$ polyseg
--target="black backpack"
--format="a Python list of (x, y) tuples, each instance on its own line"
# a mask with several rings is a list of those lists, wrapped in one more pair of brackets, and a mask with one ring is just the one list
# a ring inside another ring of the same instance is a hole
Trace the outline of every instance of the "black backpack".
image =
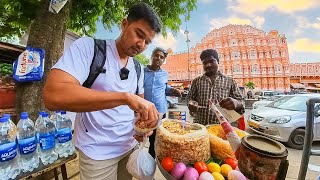
[[(89, 88), (90, 88), (100, 73), (106, 73), (106, 69), (104, 67), (106, 59), (106, 40), (104, 40), (94, 39), (94, 56), (92, 62), (90, 66), (90, 70), (88, 78), (85, 81), (82, 86)], [(139, 62), (134, 58), (133, 57), (134, 66), (136, 71), (137, 77), (137, 85), (136, 94), (138, 94), (138, 86), (141, 73), (141, 66)]]

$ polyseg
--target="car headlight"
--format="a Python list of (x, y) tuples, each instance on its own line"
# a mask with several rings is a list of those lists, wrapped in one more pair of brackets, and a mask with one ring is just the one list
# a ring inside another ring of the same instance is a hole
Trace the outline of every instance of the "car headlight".
[(282, 124), (289, 122), (291, 119), (291, 117), (289, 116), (282, 116), (278, 117), (275, 117), (268, 120), (269, 123), (273, 123)]

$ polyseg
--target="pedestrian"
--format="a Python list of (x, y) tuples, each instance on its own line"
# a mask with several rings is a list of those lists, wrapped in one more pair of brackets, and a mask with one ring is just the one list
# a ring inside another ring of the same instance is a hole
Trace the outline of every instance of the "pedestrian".
[[(114, 40), (106, 40), (104, 58), (100, 59), (101, 61), (106, 60), (101, 72), (94, 81), (90, 89), (83, 86), (92, 72), (90, 69), (95, 55), (95, 39), (88, 37), (84, 37), (76, 40), (53, 67), (49, 74), (43, 90), (43, 97), (45, 106), (50, 110), (63, 110), (79, 112), (79, 118), (75, 120), (75, 145), (79, 152), (79, 159), (80, 179), (85, 180), (89, 179), (126, 180), (132, 179), (126, 168), (126, 164), (130, 155), (138, 143), (133, 136), (135, 134), (133, 129), (134, 111), (140, 114), (143, 120), (145, 120), (149, 128), (156, 126), (158, 118), (158, 113), (153, 103), (142, 98), (144, 93), (143, 84), (143, 68), (141, 68), (141, 78), (138, 79), (133, 57), (145, 50), (157, 33), (160, 33), (161, 27), (161, 23), (154, 10), (148, 5), (144, 3), (139, 3), (131, 7), (127, 16), (122, 22), (120, 36)], [(135, 94), (138, 88), (139, 96)]]
[(229, 110), (236, 110), (239, 114), (243, 114), (245, 110), (244, 107), (244, 99), (238, 86), (232, 77), (225, 76), (219, 71), (218, 66), (219, 62), (218, 53), (213, 49), (206, 49), (200, 54), (200, 58), (203, 64), (204, 74), (194, 79), (192, 82), (190, 90), (187, 96), (187, 102), (189, 110), (195, 114), (194, 122), (199, 123), (204, 125), (213, 124), (218, 124), (219, 122), (215, 115), (209, 108), (209, 99), (211, 99), (215, 104), (219, 104), (220, 106)]
[[(158, 47), (153, 50), (151, 57), (151, 64), (144, 68), (144, 95), (145, 99), (153, 103), (156, 107), (159, 113), (162, 113), (165, 119), (167, 111), (167, 106), (166, 93), (169, 93), (173, 95), (182, 96), (179, 90), (168, 85), (168, 72), (162, 69), (161, 67), (164, 62), (167, 55), (167, 51)], [(149, 153), (155, 158), (154, 143), (155, 142), (156, 130), (154, 132), (149, 138), (150, 145), (149, 149)]]

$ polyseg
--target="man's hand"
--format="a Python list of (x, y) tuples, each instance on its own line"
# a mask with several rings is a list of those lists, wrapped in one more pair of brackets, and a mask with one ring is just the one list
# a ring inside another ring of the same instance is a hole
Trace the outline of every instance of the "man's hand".
[(180, 91), (178, 89), (172, 88), (172, 90), (173, 94), (178, 95), (176, 96), (182, 97), (182, 95)]
[(188, 106), (189, 110), (192, 112), (197, 112), (199, 107), (198, 103), (195, 101), (189, 101)]
[(142, 119), (146, 121), (148, 125), (148, 127), (155, 127), (158, 122), (159, 117), (158, 116), (158, 112), (156, 109), (154, 104), (136, 95), (132, 94), (128, 94), (127, 103), (130, 108), (136, 112), (140, 114), (141, 118)]
[(237, 100), (230, 97), (229, 97), (227, 98), (226, 98), (219, 102), (219, 105), (223, 108), (230, 110), (235, 110), (239, 108), (240, 104)]

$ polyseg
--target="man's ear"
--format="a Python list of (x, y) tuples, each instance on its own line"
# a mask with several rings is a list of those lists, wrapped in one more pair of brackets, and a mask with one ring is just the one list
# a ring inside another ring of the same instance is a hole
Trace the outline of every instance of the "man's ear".
[(125, 18), (122, 20), (121, 29), (123, 30), (128, 26), (129, 22), (128, 22), (127, 18)]

